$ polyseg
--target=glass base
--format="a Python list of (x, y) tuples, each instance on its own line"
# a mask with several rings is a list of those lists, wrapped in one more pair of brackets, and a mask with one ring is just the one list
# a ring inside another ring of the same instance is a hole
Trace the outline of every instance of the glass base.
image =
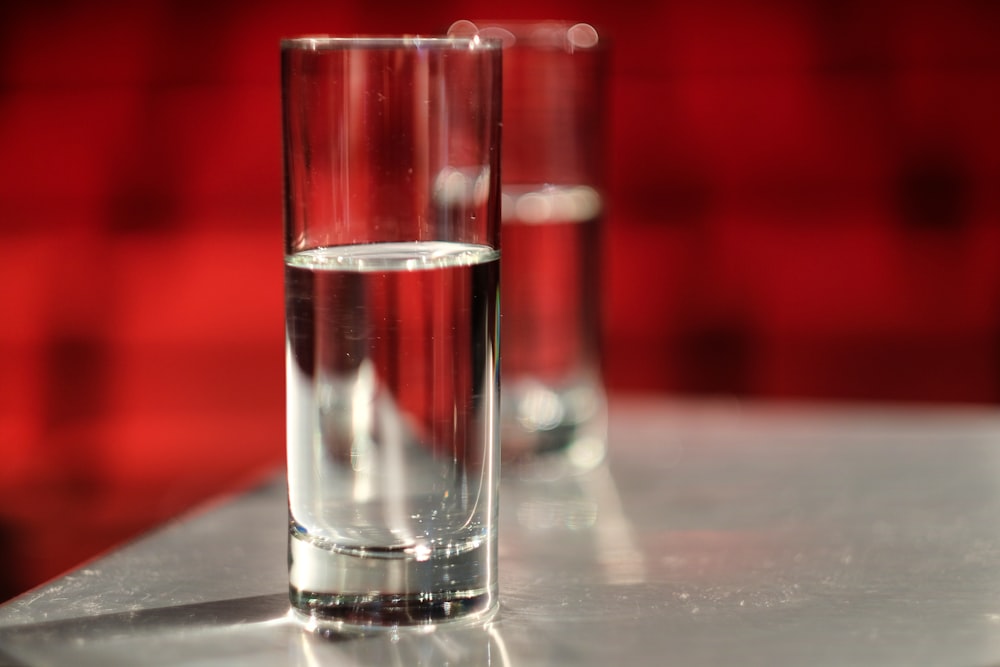
[(509, 382), (504, 386), (501, 404), (501, 454), (503, 462), (511, 466), (519, 477), (538, 478), (552, 478), (581, 473), (594, 469), (605, 459), (607, 446), (607, 401), (602, 387), (596, 381), (581, 382), (558, 388), (533, 379), (522, 379)]
[(298, 618), (315, 630), (385, 629), (430, 624), (463, 622), (472, 623), (489, 621), (496, 613), (498, 606), (496, 593), (485, 593), (471, 597), (456, 597), (448, 592), (437, 595), (434, 599), (424, 595), (377, 595), (351, 596), (311, 593), (290, 588), (290, 598), (293, 609)]
[(332, 548), (328, 545), (314, 543), (293, 529), (289, 541), (290, 601), (294, 611), (318, 629), (328, 627), (337, 630), (353, 627), (384, 628), (465, 620), (486, 621), (496, 612), (498, 601), (496, 577), (496, 553), (492, 542), (485, 539), (461, 549), (442, 549), (419, 558), (408, 552), (375, 552), (354, 548)]

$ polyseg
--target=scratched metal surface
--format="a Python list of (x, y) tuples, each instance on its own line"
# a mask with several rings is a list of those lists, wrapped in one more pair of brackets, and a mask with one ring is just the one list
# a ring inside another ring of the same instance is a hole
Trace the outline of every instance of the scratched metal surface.
[(505, 665), (870, 665), (1000, 665), (1000, 412), (989, 409), (809, 406), (671, 402), (651, 399), (618, 399), (613, 405), (610, 462), (593, 474), (565, 482), (518, 480), (511, 470), (504, 472), (501, 533), (501, 612), (486, 628), (449, 626), (364, 637), (314, 636), (287, 617), (284, 489), (280, 481), (171, 524), (144, 539), (0, 607), (0, 665)]

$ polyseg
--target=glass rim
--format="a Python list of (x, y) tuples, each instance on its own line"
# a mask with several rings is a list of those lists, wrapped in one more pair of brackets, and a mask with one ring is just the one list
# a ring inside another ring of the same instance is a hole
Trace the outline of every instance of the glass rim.
[(314, 35), (282, 38), (280, 44), (282, 51), (315, 51), (365, 49), (421, 49), (444, 50), (454, 49), (473, 50), (500, 50), (503, 46), (502, 40), (494, 37), (482, 37), (478, 35), (465, 36), (461, 35), (366, 35), (346, 36)]
[(507, 19), (491, 20), (481, 19), (467, 20), (463, 19), (454, 22), (448, 29), (448, 36), (467, 37), (477, 36), (481, 39), (500, 39), (506, 48), (519, 47), (542, 51), (564, 51), (571, 53), (578, 51), (606, 51), (610, 45), (608, 35), (601, 30), (598, 25), (586, 22), (563, 19)]

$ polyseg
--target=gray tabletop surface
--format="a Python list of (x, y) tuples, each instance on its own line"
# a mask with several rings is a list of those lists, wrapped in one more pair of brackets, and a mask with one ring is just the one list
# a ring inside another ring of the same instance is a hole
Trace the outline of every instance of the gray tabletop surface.
[(988, 408), (677, 402), (645, 396), (613, 401), (609, 461), (594, 473), (568, 480), (527, 480), (503, 470), (500, 539), (501, 612), (492, 623), (469, 627), (446, 625), (359, 637), (310, 633), (289, 616), (286, 590), (286, 507), (282, 477), (247, 494), (216, 502), (0, 607), (0, 665), (487, 665), (521, 667), (533, 665), (1000, 665), (1000, 410)]

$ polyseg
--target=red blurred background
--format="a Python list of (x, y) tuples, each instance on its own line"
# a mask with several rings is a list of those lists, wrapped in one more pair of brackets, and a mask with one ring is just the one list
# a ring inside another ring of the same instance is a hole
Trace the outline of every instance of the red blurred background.
[(611, 214), (604, 240), (606, 372), (612, 390), (798, 399), (996, 403), (1000, 393), (1000, 4), (991, 0), (941, 2), (868, 0), (632, 2), (509, 0), (502, 7), (482, 1), (196, 2), (97, 0), (0, 4), (0, 528), (0, 599), (18, 593), (216, 494), (244, 486), (284, 461), (279, 37), (308, 33), (435, 33), (459, 18), (576, 18), (596, 23), (614, 38), (612, 76)]

